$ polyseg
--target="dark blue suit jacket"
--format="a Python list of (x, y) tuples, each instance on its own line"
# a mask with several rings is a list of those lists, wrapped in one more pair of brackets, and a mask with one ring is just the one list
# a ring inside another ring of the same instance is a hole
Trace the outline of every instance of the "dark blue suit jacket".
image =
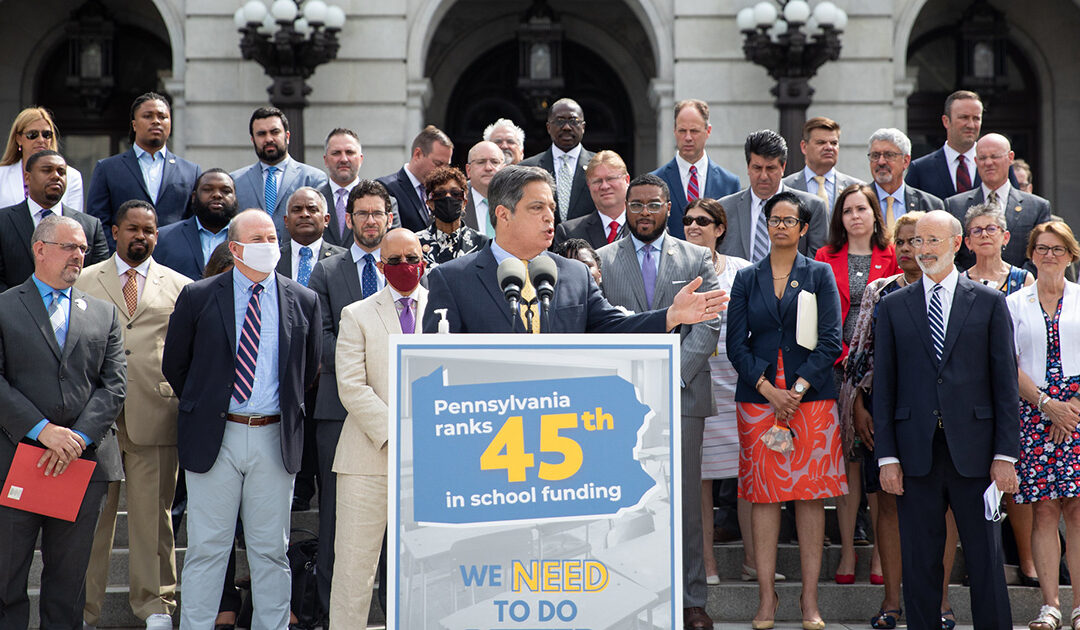
[[(951, 179), (950, 170), (943, 147), (937, 150), (912, 161), (904, 178), (908, 186), (918, 189), (944, 200), (958, 193)], [(974, 174), (972, 189), (979, 187), (981, 183), (975, 164), (970, 164), (967, 169)], [(1018, 186), (1012, 167), (1010, 166), (1009, 179), (1014, 187)]]
[[(671, 197), (671, 207), (668, 219), (668, 232), (677, 238), (684, 239), (684, 228), (682, 221), (687, 202), (683, 189), (678, 167), (677, 160), (674, 158), (666, 164), (652, 172), (667, 183)], [(701, 196), (717, 200), (740, 190), (739, 178), (731, 172), (716, 164), (710, 158), (706, 179), (706, 186)]]
[(1002, 293), (960, 276), (952, 302), (940, 366), (934, 357), (922, 281), (889, 294), (878, 305), (875, 336), (873, 411), (876, 457), (898, 457), (905, 476), (921, 476), (929, 474), (932, 462), (932, 442), (940, 418), (955, 468), (963, 477), (987, 477), (995, 454), (1019, 457), (1019, 420), (1017, 371), (1011, 318)]
[(152, 253), (154, 260), (194, 280), (202, 279), (206, 262), (203, 258), (202, 249), (195, 217), (190, 217), (182, 221), (165, 227), (159, 231), (157, 244)]
[[(481, 250), (438, 266), (428, 274), (429, 297), (423, 320), (424, 333), (436, 333), (440, 317), (434, 310), (446, 307), (451, 333), (499, 333), (526, 332), (521, 318), (511, 314), (496, 277), (497, 265), (491, 247), (487, 246)], [(636, 333), (666, 333), (666, 310), (651, 311), (628, 316), (605, 300), (583, 263), (543, 252), (555, 261), (559, 274), (550, 308), (550, 318), (541, 317), (541, 333), (623, 332)]]
[(157, 213), (159, 228), (177, 222), (187, 216), (188, 204), (195, 182), (202, 172), (199, 166), (180, 157), (167, 150), (157, 202), (153, 202), (146, 187), (143, 175), (133, 149), (98, 161), (93, 173), (88, 192), (86, 211), (101, 220), (111, 250), (116, 248), (111, 233), (112, 218), (117, 208), (127, 200), (138, 199), (153, 203)]
[[(781, 300), (777, 300), (774, 293), (770, 256), (737, 272), (731, 291), (727, 312), (726, 350), (729, 358), (739, 375), (735, 398), (739, 402), (766, 403), (765, 397), (756, 391), (754, 387), (762, 374), (775, 385), (778, 351), (782, 350), (786, 385), (789, 390), (800, 376), (812, 386), (803, 397), (804, 401), (835, 399), (837, 394), (833, 377), (833, 365), (841, 353), (842, 328), (839, 294), (831, 267), (798, 253)], [(813, 351), (796, 344), (797, 296), (802, 290), (816, 295), (818, 322), (818, 341)]]
[[(179, 398), (178, 431), (178, 450), (180, 467), (198, 473), (207, 472), (218, 458), (233, 388), (236, 342), (233, 295), (233, 274), (229, 272), (187, 285), (182, 289), (171, 317), (163, 351), (162, 372)], [(278, 336), (281, 455), (285, 470), (295, 474), (300, 467), (303, 444), (304, 392), (316, 381), (321, 357), (321, 315), (318, 299), (312, 291), (277, 273), (279, 312)]]
[(426, 207), (421, 203), (403, 166), (396, 173), (377, 178), (387, 189), (389, 193), (397, 202), (397, 208), (400, 218), (400, 226), (414, 232), (427, 228), (430, 223), (429, 214)]

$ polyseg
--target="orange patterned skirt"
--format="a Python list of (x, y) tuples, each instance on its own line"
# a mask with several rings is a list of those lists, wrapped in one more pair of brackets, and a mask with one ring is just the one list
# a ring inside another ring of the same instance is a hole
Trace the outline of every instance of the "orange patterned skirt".
[[(754, 503), (773, 503), (794, 500), (820, 499), (844, 495), (848, 493), (841, 443), (836, 400), (822, 400), (802, 403), (794, 416), (787, 424), (793, 434), (794, 449), (787, 453), (779, 453), (768, 448), (761, 440), (764, 433), (777, 424), (771, 404), (737, 402), (737, 417), (740, 441), (739, 484), (738, 496)], [(786, 388), (782, 353), (778, 353), (776, 387)]]

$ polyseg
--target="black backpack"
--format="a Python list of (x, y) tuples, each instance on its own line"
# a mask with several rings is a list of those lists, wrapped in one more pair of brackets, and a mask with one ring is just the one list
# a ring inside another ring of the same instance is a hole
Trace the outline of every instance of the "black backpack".
[[(318, 553), (318, 536), (312, 531), (301, 529), (292, 529), (290, 537), (290, 542), (287, 555), (292, 576), (291, 609), (297, 618), (299, 627), (309, 630), (314, 629), (323, 622), (325, 615), (317, 595), (316, 574), (316, 564)], [(305, 534), (304, 538), (297, 540), (297, 534)]]

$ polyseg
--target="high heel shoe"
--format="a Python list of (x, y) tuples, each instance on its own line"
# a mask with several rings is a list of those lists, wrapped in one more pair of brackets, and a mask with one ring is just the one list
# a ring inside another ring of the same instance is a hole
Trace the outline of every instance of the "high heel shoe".
[(778, 594), (774, 590), (774, 596), (776, 603), (774, 609), (773, 619), (765, 620), (760, 620), (755, 619), (751, 621), (751, 626), (752, 630), (770, 630), (774, 628), (775, 624), (775, 619), (779, 604)]
[[(834, 577), (836, 584), (845, 585), (850, 585), (855, 583), (855, 576), (854, 572), (850, 574), (842, 574), (837, 572)], [(855, 561), (857, 564), (857, 554), (855, 557)]]
[(884, 583), (883, 574), (878, 574), (870, 573), (870, 585), (883, 585)]
[[(819, 617), (818, 619), (810, 620), (806, 619), (802, 619), (802, 626), (803, 630), (823, 630), (826, 626), (825, 622)], [(802, 607), (800, 602), (800, 610), (802, 613)]]

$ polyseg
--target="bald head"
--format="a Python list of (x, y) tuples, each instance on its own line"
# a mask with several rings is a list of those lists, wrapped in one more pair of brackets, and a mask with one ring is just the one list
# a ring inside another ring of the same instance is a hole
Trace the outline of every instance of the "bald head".
[(978, 173), (983, 182), (990, 190), (994, 190), (1002, 186), (1008, 178), (1009, 169), (1015, 158), (1009, 141), (1003, 134), (991, 133), (983, 136), (976, 144), (976, 160)]
[(243, 211), (238, 214), (230, 221), (227, 235), (228, 241), (245, 242), (252, 242), (248, 239), (253, 231), (264, 230), (268, 225), (272, 230), (274, 226), (271, 216), (259, 208), (251, 208)]
[(380, 255), (385, 259), (389, 258), (395, 254), (390, 252), (398, 252), (398, 255), (403, 255), (401, 251), (410, 252), (414, 252), (419, 256), (421, 252), (421, 247), (420, 242), (416, 234), (410, 230), (403, 228), (396, 228), (387, 232), (381, 244)]
[(498, 145), (490, 141), (481, 141), (473, 146), (469, 152), (466, 173), (469, 178), (471, 186), (486, 198), (489, 184), (494, 175), (505, 166), (505, 155)]

